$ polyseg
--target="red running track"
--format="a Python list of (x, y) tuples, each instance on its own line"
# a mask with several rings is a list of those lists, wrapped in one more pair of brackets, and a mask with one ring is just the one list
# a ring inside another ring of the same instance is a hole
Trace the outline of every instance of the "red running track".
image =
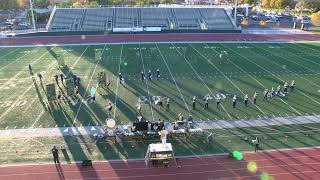
[(142, 42), (177, 42), (186, 41), (190, 42), (203, 41), (302, 41), (320, 41), (320, 34), (182, 34), (184, 33), (178, 34), (171, 33), (167, 34), (123, 34), (101, 35), (76, 35), (54, 36), (44, 36), (22, 37), (16, 37), (0, 38), (0, 45), (6, 46), (21, 45), (38, 45), (61, 44), (77, 44), (100, 43), (119, 43)]
[[(110, 179), (114, 180), (119, 179), (138, 180), (158, 180), (162, 179), (169, 180), (206, 180), (210, 179), (233, 180), (258, 180), (261, 173), (264, 172), (268, 173), (271, 178), (268, 180), (292, 180), (311, 179), (318, 180), (320, 177), (320, 149), (316, 148), (311, 148), (307, 149), (297, 149), (252, 153), (248, 153), (244, 154), (244, 160), (238, 161), (230, 159), (224, 155), (184, 158), (177, 160), (181, 168), (174, 167), (164, 168), (157, 168), (145, 167), (144, 161), (124, 161), (98, 162), (94, 163), (92, 168), (83, 168), (78, 164), (63, 164), (56, 166), (54, 164), (15, 166), (6, 166), (0, 167), (0, 179), (7, 180), (43, 180), (82, 179), (92, 180), (103, 179)], [(258, 169), (257, 173), (252, 173), (248, 172), (246, 166), (249, 161), (253, 161), (257, 163)]]

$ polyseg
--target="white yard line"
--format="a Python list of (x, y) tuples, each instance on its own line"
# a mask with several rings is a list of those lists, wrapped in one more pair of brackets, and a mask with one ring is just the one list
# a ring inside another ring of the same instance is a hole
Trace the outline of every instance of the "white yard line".
[(0, 59), (7, 56), (8, 55), (13, 53), (17, 51), (19, 49), (17, 48), (16, 48), (12, 51), (11, 51), (8, 53), (1, 56), (0, 55)]
[[(29, 86), (24, 92), (24, 93), (19, 96), (18, 97), (15, 101), (14, 104), (18, 102), (23, 96), (24, 98), (24, 96), (33, 86), (33, 82), (32, 85)], [(2, 118), (14, 108), (14, 106), (12, 106), (6, 110), (0, 117), (0, 121), (2, 121)], [(31, 63), (32, 64), (39, 61), (44, 56), (48, 53), (49, 53), (47, 50), (46, 52), (41, 55), (41, 56)], [(19, 71), (19, 73), (17, 73), (14, 77), (18, 76), (22, 71)], [(50, 69), (52, 65), (52, 64), (56, 63), (54, 62), (52, 63), (51, 64), (48, 69)], [(8, 81), (8, 82), (3, 85), (3, 86), (7, 84), (7, 83), (11, 81)], [(22, 69), (28, 68), (26, 67)]]
[[(316, 49), (302, 45), (301, 44), (303, 43), (296, 43), (293, 45), (298, 46), (308, 49), (315, 51), (317, 53), (319, 53), (319, 49)], [(315, 46), (318, 48), (320, 48), (320, 46)], [(313, 42), (309, 43), (312, 44), (312, 43)], [(315, 43), (318, 44), (320, 43)]]
[(79, 113), (81, 109), (84, 99), (86, 96), (88, 90), (91, 84), (92, 79), (98, 66), (100, 62), (103, 58), (104, 53), (106, 48), (106, 44), (103, 48), (103, 50), (101, 54), (101, 58), (99, 59), (95, 65), (94, 69), (92, 73), (89, 81), (84, 94), (80, 102), (80, 104), (74, 118), (73, 123), (74, 124), (77, 119)]
[[(296, 64), (299, 65), (299, 66), (314, 72), (314, 71), (293, 61), (292, 61), (285, 57), (278, 55), (275, 54), (275, 56), (277, 56), (285, 60)], [(318, 104), (320, 104), (320, 102), (317, 101), (312, 98), (299, 90), (300, 89), (296, 89), (298, 92), (308, 98), (314, 102)], [(259, 65), (258, 66), (262, 69), (263, 69), (267, 72), (268, 72), (273, 76), (282, 81), (285, 82), (285, 81), (280, 78), (264, 68)], [(272, 53), (271, 51), (264, 49), (263, 50), (268, 52), (271, 53)], [(268, 61), (270, 60), (262, 56), (263, 58), (268, 60)], [(252, 61), (245, 57), (247, 59), (251, 62), (252, 62)], [(260, 49), (262, 48), (255, 46), (256, 47)], [(253, 53), (258, 54), (256, 53), (252, 51)], [(258, 65), (255, 63), (254, 63), (254, 64)], [(241, 56), (243, 57), (242, 54)], [(238, 52), (237, 54), (239, 54)]]
[[(18, 102), (23, 96), (24, 98), (24, 96), (33, 86), (33, 82), (32, 85), (31, 85), (25, 90), (23, 94), (22, 94), (15, 100), (14, 104)], [(2, 121), (1, 119), (4, 118), (2, 117), (11, 111), (11, 109), (15, 106), (12, 106), (8, 109), (0, 116), (0, 121)], [(82, 56), (89, 46), (88, 45), (81, 55), (77, 60), (74, 65), (80, 60)], [(53, 61), (47, 70), (52, 68), (53, 65), (55, 65), (55, 60), (54, 63)], [(47, 52), (45, 53), (36, 60), (37, 61), (39, 61), (42, 57), (42, 56), (46, 54)], [(68, 73), (68, 75), (71, 71), (71, 67)], [(47, 73), (46, 75), (48, 75)]]
[[(212, 66), (226, 79), (237, 89), (244, 95), (246, 94), (230, 79), (215, 65), (212, 63), (210, 59), (209, 59), (201, 53), (195, 48), (193, 46), (189, 44), (189, 46), (193, 48), (197, 53), (205, 59), (206, 59), (208, 63)], [(263, 114), (265, 114), (264, 111), (263, 111), (256, 105), (254, 106)], [(252, 102), (251, 99), (250, 100), (249, 98), (250, 102)]]
[(72, 70), (77, 64), (80, 60), (89, 47), (88, 45), (78, 58), (71, 68), (69, 68), (69, 70), (67, 74), (65, 75), (68, 76)]
[[(150, 96), (151, 98), (148, 84), (148, 80), (147, 79), (145, 80), (146, 86), (146, 87), (148, 95), (150, 108), (153, 120), (154, 121), (155, 121), (154, 114), (152, 106), (152, 101), (151, 103)], [(140, 44), (139, 45), (140, 55), (142, 63), (142, 65), (144, 73), (146, 73), (145, 67), (144, 65), (144, 61), (141, 49)]]
[(40, 144), (42, 146), (44, 146), (44, 144), (39, 141), (36, 140), (32, 138), (27, 138), (30, 140)]
[[(28, 93), (30, 89), (34, 86), (34, 83), (32, 83), (23, 93), (18, 96), (18, 99), (17, 97), (13, 104), (16, 104), (20, 99), (24, 97), (26, 93)], [(0, 121), (4, 120), (2, 118), (12, 110), (15, 106), (14, 107), (13, 105), (9, 107), (0, 117)], [(47, 70), (52, 68), (55, 64), (55, 62), (52, 62), (47, 69)], [(34, 81), (36, 81), (35, 79)]]
[[(81, 54), (73, 64), (71, 68), (69, 70), (67, 74), (69, 74), (73, 68), (79, 61), (82, 57), (83, 55), (87, 50), (89, 46), (87, 46), (83, 51)], [(41, 117), (41, 116), (44, 112), (43, 113), (41, 112), (37, 118), (36, 117), (35, 121), (30, 128), (32, 128), (37, 122)], [(25, 112), (28, 107), (29, 109), (29, 106), (24, 110)], [(34, 98), (34, 100), (38, 99), (36, 98), (38, 97)], [(45, 109), (41, 110), (44, 111), (44, 110)], [(30, 105), (31, 107), (31, 102)], [(50, 69), (49, 67), (48, 69)], [(49, 74), (48, 72), (47, 74)], [(32, 102), (34, 102), (33, 100)]]
[(118, 93), (119, 85), (120, 81), (118, 75), (120, 73), (121, 69), (121, 65), (123, 50), (123, 45), (122, 43), (121, 49), (119, 61), (118, 72), (119, 73), (115, 75), (117, 80), (116, 92), (115, 96), (116, 95), (114, 103), (114, 113), (113, 117), (115, 121), (116, 118), (116, 113), (117, 105)]
[(38, 122), (41, 117), (45, 112), (45, 109), (42, 109), (42, 110), (33, 123), (30, 128), (34, 128), (35, 124)]
[[(31, 102), (30, 101), (29, 105), (22, 111), (25, 112), (33, 105), (33, 101), (34, 103), (38, 98), (39, 97), (34, 97), (36, 98), (33, 98)], [(67, 53), (65, 52), (61, 55), (63, 56)], [(45, 76), (43, 79), (44, 82), (45, 78)], [(47, 59), (50, 60), (52, 59)], [(48, 69), (47, 68), (47, 70), (48, 70)], [(41, 111), (41, 113), (42, 113), (42, 112)], [(39, 118), (40, 118), (40, 117), (39, 116)]]
[[(192, 65), (182, 53), (178, 50), (174, 44), (172, 44), (175, 48), (178, 53), (182, 56), (183, 56), (185, 61), (186, 61), (189, 66), (197, 76), (199, 80), (201, 80), (203, 84), (204, 84), (211, 94), (212, 97), (217, 97), (214, 94), (204, 81), (200, 76), (193, 66)], [(221, 106), (224, 111), (230, 119), (232, 119), (231, 115), (230, 115), (222, 104), (221, 105)]]
[[(265, 70), (263, 71), (267, 72), (273, 76), (284, 82), (286, 82), (281, 79), (281, 78), (278, 77), (268, 70), (256, 63), (257, 62), (252, 61), (246, 57), (230, 48), (226, 47), (221, 44), (220, 44), (221, 46), (226, 48), (232, 51), (240, 56), (244, 59), (245, 59), (250, 62), (254, 64), (259, 67), (259, 68)], [(294, 111), (298, 114), (301, 115), (302, 115), (301, 113), (291, 106), (286, 102), (283, 99), (279, 98), (278, 99), (280, 100)], [(251, 78), (252, 78), (257, 82), (264, 88), (266, 88), (265, 86), (256, 79), (251, 76)], [(249, 75), (246, 71), (243, 72), (247, 73)], [(254, 51), (253, 53), (255, 53)]]
[(155, 44), (161, 57), (167, 68), (169, 73), (170, 73), (171, 77), (174, 82), (177, 89), (180, 94), (181, 98), (183, 101), (185, 105), (187, 110), (188, 110), (189, 114), (191, 114), (191, 112), (181, 92), (180, 88), (179, 88), (175, 79), (165, 59), (157, 44)]
[[(297, 55), (293, 53), (286, 50), (279, 49), (282, 51), (290, 54), (299, 58), (305, 59), (307, 61), (317, 65), (320, 66), (320, 63), (315, 62), (311, 60), (309, 60), (309, 59), (299, 55)], [(303, 52), (295, 48), (293, 48), (289, 46), (284, 46), (290, 49), (292, 49), (296, 51), (298, 51), (306, 54), (307, 55), (309, 54), (305, 52)]]
[[(13, 63), (15, 63), (15, 62), (20, 60), (24, 58), (24, 57), (33, 53), (31, 52), (37, 49), (33, 49), (33, 50), (29, 52), (24, 54), (18, 58), (16, 59), (15, 59), (8, 64), (0, 68), (0, 71), (7, 67)], [(41, 55), (43, 56), (49, 53), (47, 50), (46, 52)], [(32, 62), (29, 63), (32, 64), (36, 61), (32, 61)], [(23, 69), (27, 68), (28, 67), (24, 67)]]
[[(1, 86), (0, 87), (1, 88), (2, 88), (8, 85), (8, 83), (12, 82), (13, 79), (17, 79), (15, 78), (20, 75), (23, 71), (25, 69), (27, 69), (27, 67), (23, 67), (18, 73), (9, 79)], [(16, 62), (16, 61), (21, 59), (27, 55), (30, 55), (28, 54), (32, 53), (32, 51), (23, 55), (17, 59), (8, 64), (0, 69), (0, 71), (4, 68), (11, 64), (12, 63)], [(32, 64), (39, 61), (42, 57), (48, 54), (50, 52), (46, 51), (48, 52), (44, 52), (40, 57), (35, 60), (29, 63)]]

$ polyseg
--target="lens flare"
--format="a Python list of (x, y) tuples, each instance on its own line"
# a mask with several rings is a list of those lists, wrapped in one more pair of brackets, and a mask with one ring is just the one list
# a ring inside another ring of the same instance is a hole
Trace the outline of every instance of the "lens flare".
[(256, 173), (258, 169), (257, 164), (255, 162), (251, 161), (247, 164), (247, 170), (251, 173)]
[(242, 154), (238, 151), (233, 151), (232, 154), (233, 158), (237, 160), (242, 160), (243, 158)]
[(274, 178), (267, 173), (266, 172), (262, 172), (260, 175), (260, 180), (274, 180)]

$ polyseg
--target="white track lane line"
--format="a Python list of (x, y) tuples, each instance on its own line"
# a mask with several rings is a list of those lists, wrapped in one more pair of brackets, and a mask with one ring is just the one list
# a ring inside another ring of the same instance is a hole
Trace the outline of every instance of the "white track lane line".
[[(142, 63), (144, 73), (146, 73), (144, 62), (144, 61), (142, 53), (140, 43), (139, 45), (140, 55)], [(149, 103), (152, 116), (153, 120), (154, 121), (155, 121), (154, 112), (153, 113), (152, 103), (150, 99), (149, 98)], [(148, 83), (148, 79), (145, 79), (146, 87), (148, 95), (148, 98), (152, 97), (150, 95), (150, 93)]]
[(170, 72), (171, 77), (174, 82), (175, 85), (177, 89), (180, 94), (181, 98), (183, 101), (185, 105), (187, 110), (189, 113), (190, 115), (191, 113), (191, 112), (181, 92), (180, 88), (179, 88), (175, 79), (165, 59), (157, 44), (154, 45), (156, 46), (161, 57), (168, 70), (169, 74)]
[[(207, 60), (208, 63), (218, 71), (219, 71), (220, 74), (226, 79), (237, 89), (244, 95), (246, 94), (231, 80), (215, 65), (212, 63), (210, 59), (209, 59), (201, 53), (195, 48), (191, 45), (188, 45), (191, 47), (202, 57), (206, 60)], [(263, 111), (256, 105), (254, 106), (263, 114), (265, 114), (264, 111)], [(251, 99), (250, 100), (249, 98), (250, 102), (252, 102)]]
[(114, 112), (113, 117), (115, 121), (116, 119), (116, 113), (117, 105), (118, 93), (119, 85), (120, 81), (118, 75), (121, 71), (121, 64), (123, 52), (123, 43), (121, 46), (120, 58), (119, 59), (118, 74), (115, 75), (115, 76), (117, 80), (116, 93), (114, 104)]
[[(212, 97), (216, 97), (209, 87), (207, 85), (204, 80), (203, 80), (195, 69), (192, 65), (187, 59), (188, 58), (184, 56), (178, 49), (174, 44), (172, 44), (176, 50), (180, 55), (184, 57), (184, 59), (187, 63), (189, 66), (197, 76), (198, 78), (205, 86), (209, 91), (210, 92)], [(221, 106), (222, 108), (229, 118), (229, 119), (233, 119), (229, 113), (227, 111), (223, 105), (221, 103)]]

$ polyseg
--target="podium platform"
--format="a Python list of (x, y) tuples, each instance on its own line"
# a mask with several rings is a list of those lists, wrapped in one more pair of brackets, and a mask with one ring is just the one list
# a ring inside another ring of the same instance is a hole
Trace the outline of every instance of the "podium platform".
[(172, 161), (173, 161), (174, 164), (177, 165), (174, 155), (173, 149), (171, 143), (167, 143), (163, 144), (161, 143), (157, 143), (155, 144), (149, 144), (146, 154), (145, 159), (146, 166), (148, 166), (149, 162), (151, 162), (152, 166), (155, 167), (169, 167)]

